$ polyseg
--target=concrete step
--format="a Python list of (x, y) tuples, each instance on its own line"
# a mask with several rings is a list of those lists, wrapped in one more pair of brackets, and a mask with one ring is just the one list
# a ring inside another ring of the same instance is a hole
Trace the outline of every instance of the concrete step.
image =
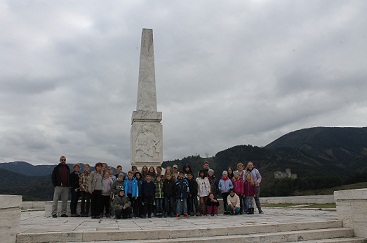
[(292, 243), (367, 243), (367, 239), (365, 238), (353, 237), (355, 238), (338, 238), (330, 239), (312, 240), (305, 241), (289, 242)]
[[(17, 235), (17, 242), (96, 242), (100, 241), (151, 242), (170, 242), (174, 241), (181, 242), (206, 242), (214, 239), (220, 242), (230, 242), (226, 239), (231, 239), (237, 242), (243, 242), (244, 238), (247, 242), (283, 242), (346, 237), (353, 237), (353, 230), (346, 228), (342, 228), (342, 221), (333, 221), (307, 222), (276, 224), (248, 225), (244, 226), (212, 228), (177, 228), (141, 230), (109, 230), (93, 231), (36, 233), (22, 233)], [(267, 239), (264, 241), (258, 241), (255, 239)], [(270, 240), (275, 238), (275, 241)]]
[[(259, 234), (237, 235), (218, 236), (208, 237), (200, 237), (180, 238), (170, 239), (148, 240), (136, 240), (114, 241), (109, 241), (116, 243), (161, 243), (175, 242), (184, 243), (204, 243), (208, 242), (229, 243), (270, 243), (293, 242), (325, 242), (316, 239), (323, 239), (323, 237), (331, 238), (346, 237), (352, 237), (353, 233), (353, 230), (348, 228), (332, 228), (330, 229), (311, 230), (291, 231), (287, 232), (265, 233)], [(103, 241), (93, 241), (93, 243), (103, 243)], [(354, 239), (352, 238), (344, 238), (347, 239)], [(353, 240), (348, 242), (354, 242)]]

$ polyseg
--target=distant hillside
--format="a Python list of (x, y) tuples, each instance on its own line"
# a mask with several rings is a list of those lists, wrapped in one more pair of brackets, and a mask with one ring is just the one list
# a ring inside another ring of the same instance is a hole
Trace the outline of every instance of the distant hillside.
[(23, 195), (23, 200), (52, 200), (53, 194), (54, 189), (51, 182), (51, 176), (28, 176), (8, 171), (4, 169), (0, 169), (0, 194)]

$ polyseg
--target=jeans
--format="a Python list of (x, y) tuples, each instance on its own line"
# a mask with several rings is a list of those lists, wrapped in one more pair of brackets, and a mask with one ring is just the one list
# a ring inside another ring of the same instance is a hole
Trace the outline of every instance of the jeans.
[(223, 203), (225, 213), (227, 210), (227, 204), (228, 206), (227, 202), (227, 198), (229, 194), (230, 193), (222, 193)]
[(52, 215), (57, 215), (58, 201), (61, 195), (62, 204), (61, 213), (62, 215), (67, 213), (67, 203), (69, 192), (69, 187), (66, 187), (56, 186), (54, 190), (53, 200), (52, 209)]
[(108, 195), (102, 195), (102, 202), (101, 213), (105, 212), (105, 216), (107, 217), (110, 216), (110, 196)]
[(188, 204), (187, 202), (188, 208), (188, 212), (191, 213), (197, 213), (198, 211), (198, 200), (196, 194), (195, 196), (191, 196), (187, 198)]
[(94, 190), (91, 197), (91, 216), (97, 217), (100, 216), (102, 207), (102, 190)]
[(131, 217), (132, 211), (132, 207), (130, 207), (132, 206), (128, 207), (125, 209), (115, 209), (115, 215), (117, 219), (120, 219), (121, 217), (125, 219), (126, 218), (127, 218)]
[(238, 214), (240, 212), (240, 208), (238, 207), (236, 207), (234, 211), (229, 204), (228, 206), (227, 204), (227, 211), (231, 213), (229, 214)]
[(259, 198), (260, 194), (260, 185), (257, 185), (256, 188), (256, 195), (255, 199), (256, 207), (257, 207), (259, 212), (262, 212), (261, 206)]
[(148, 218), (149, 216), (150, 218), (153, 211), (153, 208), (154, 196), (145, 196), (144, 199), (144, 215), (148, 214)]
[(77, 209), (77, 205), (80, 194), (79, 188), (76, 192), (75, 189), (72, 188), (70, 189), (71, 193), (71, 197), (70, 208), (71, 214), (77, 214), (76, 209)]
[(162, 214), (163, 212), (163, 203), (164, 199), (162, 198), (155, 198), (156, 212), (158, 214)]
[(181, 208), (181, 202), (183, 205), (183, 213), (186, 214), (187, 214), (187, 200), (186, 198), (180, 199), (182, 198), (177, 198), (176, 201), (176, 214), (181, 214), (182, 209)]
[(143, 213), (142, 198), (143, 197), (136, 197), (138, 198), (134, 199), (133, 208), (134, 216), (137, 217), (142, 217)]

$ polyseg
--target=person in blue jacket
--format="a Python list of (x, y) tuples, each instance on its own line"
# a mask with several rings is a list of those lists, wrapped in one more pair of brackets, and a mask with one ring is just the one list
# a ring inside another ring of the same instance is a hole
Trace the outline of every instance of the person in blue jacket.
[[(129, 171), (126, 178), (125, 178), (123, 186), (124, 190), (132, 205), (139, 195), (138, 194), (139, 190), (138, 189), (138, 183), (135, 177), (133, 177), (133, 172), (131, 171)], [(134, 206), (133, 204), (132, 207)]]

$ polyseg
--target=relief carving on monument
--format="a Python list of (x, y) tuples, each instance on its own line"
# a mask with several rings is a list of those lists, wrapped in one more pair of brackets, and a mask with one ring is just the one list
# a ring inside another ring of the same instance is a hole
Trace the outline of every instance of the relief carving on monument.
[(155, 134), (159, 134), (159, 131), (155, 131), (153, 126), (149, 125), (142, 125), (140, 129), (136, 138), (135, 145), (136, 150), (135, 153), (135, 158), (136, 158), (143, 161), (148, 160), (155, 159), (159, 159), (160, 155), (161, 145), (161, 139)]

